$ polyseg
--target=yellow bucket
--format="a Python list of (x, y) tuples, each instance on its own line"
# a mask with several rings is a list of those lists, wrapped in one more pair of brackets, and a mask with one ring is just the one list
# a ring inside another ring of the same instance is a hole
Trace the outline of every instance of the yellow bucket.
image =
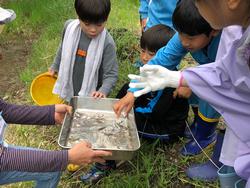
[(42, 106), (43, 105), (44, 105), (60, 104), (64, 102), (59, 96), (52, 93), (53, 89), (54, 86), (57, 78), (52, 76), (47, 72), (37, 76), (32, 82), (30, 89), (30, 93), (32, 98), (35, 103)]

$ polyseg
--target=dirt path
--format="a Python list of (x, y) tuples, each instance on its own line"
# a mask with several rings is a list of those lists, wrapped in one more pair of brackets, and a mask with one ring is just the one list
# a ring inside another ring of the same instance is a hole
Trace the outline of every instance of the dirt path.
[[(24, 37), (20, 36), (19, 35), (18, 39), (14, 38), (9, 39), (9, 37), (4, 39), (6, 41), (1, 41), (0, 44), (0, 52), (2, 55), (0, 62), (0, 96), (1, 98), (6, 97), (4, 98), (14, 97), (22, 96), (26, 89), (23, 83), (22, 84), (19, 78), (20, 72), (25, 68), (27, 60), (27, 58), (29, 54), (31, 49), (31, 45), (33, 41), (29, 39), (25, 39)], [(1, 35), (4, 34), (3, 32)]]

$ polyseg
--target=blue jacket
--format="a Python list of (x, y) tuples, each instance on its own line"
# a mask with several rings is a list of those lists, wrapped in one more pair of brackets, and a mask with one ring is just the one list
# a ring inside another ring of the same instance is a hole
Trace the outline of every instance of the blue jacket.
[[(157, 52), (154, 58), (149, 61), (148, 64), (159, 65), (163, 66), (171, 70), (174, 70), (179, 64), (181, 60), (188, 52), (183, 46), (181, 43), (178, 33), (176, 33), (171, 39), (166, 46), (163, 47), (159, 50)], [(221, 35), (221, 33), (220, 33), (211, 40), (208, 46), (195, 52), (190, 52), (191, 56), (200, 64), (205, 64), (210, 63), (215, 61), (218, 47)]]
[(141, 19), (148, 18), (146, 29), (158, 24), (163, 24), (171, 27), (172, 28), (173, 28), (172, 19), (172, 15), (176, 6), (177, 2), (177, 0), (140, 0), (140, 5), (139, 12)]

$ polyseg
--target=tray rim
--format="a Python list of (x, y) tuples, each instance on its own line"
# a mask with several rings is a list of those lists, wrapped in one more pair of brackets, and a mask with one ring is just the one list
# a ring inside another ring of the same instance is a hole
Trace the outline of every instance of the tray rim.
[[(137, 139), (136, 139), (138, 142), (137, 141), (138, 145), (136, 148), (130, 149), (123, 149), (107, 148), (91, 148), (94, 150), (100, 150), (113, 151), (117, 151), (132, 152), (137, 151), (141, 146), (141, 145), (137, 128), (136, 124), (133, 120), (132, 123), (136, 130)], [(72, 116), (68, 113), (66, 113), (62, 124), (61, 127), (59, 135), (57, 142), (58, 142), (58, 145), (64, 149), (71, 149), (72, 147), (62, 145), (60, 142), (60, 140), (63, 129), (64, 126), (63, 126), (66, 120), (67, 116)], [(113, 98), (101, 98), (99, 99), (99, 98), (95, 100), (105, 100), (109, 99), (107, 100), (119, 101), (119, 99)], [(78, 98), (94, 99), (92, 98), (94, 97), (81, 97), (75, 96), (71, 99)], [(128, 115), (128, 116), (130, 115), (134, 117), (134, 112), (133, 108), (132, 108)]]

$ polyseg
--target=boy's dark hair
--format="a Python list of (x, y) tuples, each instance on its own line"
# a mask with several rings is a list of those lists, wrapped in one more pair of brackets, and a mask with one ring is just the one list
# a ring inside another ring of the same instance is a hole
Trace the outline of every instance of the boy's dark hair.
[(156, 52), (161, 48), (164, 46), (165, 46), (175, 33), (175, 31), (171, 28), (167, 26), (160, 24), (158, 25), (156, 25), (148, 29), (144, 32), (142, 34), (140, 41), (140, 47), (143, 49), (147, 49), (152, 52)]
[(209, 36), (210, 32), (213, 30), (211, 26), (209, 24), (200, 14), (194, 3), (194, 0), (179, 0), (173, 14), (172, 19), (173, 25), (175, 29), (179, 32), (192, 36), (203, 34)]
[(90, 23), (97, 24), (105, 22), (108, 18), (110, 12), (111, 6), (110, 0), (75, 0), (75, 8), (76, 12), (79, 17), (80, 20), (84, 22), (88, 22)]

